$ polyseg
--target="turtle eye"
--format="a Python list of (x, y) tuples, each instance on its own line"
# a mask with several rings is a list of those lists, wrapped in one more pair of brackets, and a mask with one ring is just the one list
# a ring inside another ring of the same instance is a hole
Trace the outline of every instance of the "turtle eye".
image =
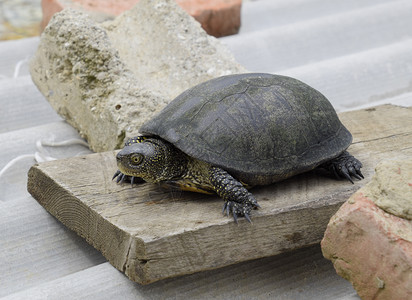
[(143, 160), (143, 155), (141, 154), (134, 154), (131, 158), (131, 163), (134, 165), (139, 165)]

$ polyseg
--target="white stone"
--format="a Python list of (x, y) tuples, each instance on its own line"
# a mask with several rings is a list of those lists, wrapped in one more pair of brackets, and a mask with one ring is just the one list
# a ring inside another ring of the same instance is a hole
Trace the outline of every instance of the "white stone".
[(137, 134), (140, 126), (184, 90), (199, 83), (222, 75), (245, 72), (246, 70), (236, 62), (228, 50), (215, 38), (207, 35), (196, 21), (186, 13), (173, 0), (142, 0), (131, 10), (126, 12), (114, 20), (98, 25), (84, 13), (72, 10), (64, 10), (54, 16), (42, 35), (37, 53), (31, 63), (30, 71), (34, 82), (58, 113), (80, 132), (88, 141), (91, 149), (98, 152), (116, 149), (122, 146), (125, 139)]
[(371, 185), (375, 187), (374, 189), (370, 189), (367, 195), (370, 198), (381, 208), (387, 212), (406, 219), (412, 220), (412, 158), (411, 160), (393, 161), (385, 161), (379, 164), (376, 168), (376, 174), (371, 181)]

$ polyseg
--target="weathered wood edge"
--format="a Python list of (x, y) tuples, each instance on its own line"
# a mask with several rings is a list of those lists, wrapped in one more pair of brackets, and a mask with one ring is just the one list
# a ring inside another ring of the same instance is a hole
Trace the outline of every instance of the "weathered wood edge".
[[(241, 262), (274, 255), (313, 245), (320, 242), (330, 218), (353, 192), (341, 194), (342, 198), (331, 205), (323, 205), (315, 207), (310, 204), (293, 208), (286, 208), (272, 214), (253, 218), (253, 225), (243, 222), (239, 224), (231, 223), (223, 225), (211, 226), (178, 235), (155, 240), (146, 244), (146, 258), (129, 257), (129, 261), (138, 261), (138, 263), (131, 263), (126, 270), (126, 275), (132, 280), (145, 284), (172, 277), (219, 268)], [(173, 257), (156, 257), (156, 250), (160, 248), (165, 249), (174, 247)], [(176, 260), (177, 256), (188, 258), (188, 262), (183, 266), (180, 258)], [(239, 231), (238, 227), (248, 227)], [(261, 246), (262, 241), (267, 244)], [(211, 247), (213, 251), (207, 252)], [(258, 237), (266, 236), (266, 239)], [(205, 249), (203, 252), (198, 249)]]
[[(132, 280), (145, 285), (166, 278), (217, 268), (244, 261), (273, 255), (311, 245), (320, 242), (329, 219), (341, 205), (358, 187), (348, 186), (345, 193), (340, 192), (333, 195), (327, 195), (317, 200), (280, 208), (266, 215), (255, 216), (252, 225), (245, 221), (224, 223), (157, 239), (149, 242), (145, 242), (137, 236), (132, 235), (111, 223), (72, 194), (68, 188), (61, 185), (52, 178), (43, 167), (51, 164), (34, 165), (29, 171), (28, 190), (38, 202), (67, 227), (74, 231), (104, 255), (112, 265), (124, 273)], [(157, 249), (174, 249), (166, 256), (158, 256)], [(61, 205), (70, 202), (70, 213)], [(66, 213), (72, 215), (74, 211), (78, 218), (73, 218), (63, 215)], [(104, 227), (105, 237), (96, 238), (102, 234), (100, 229)], [(77, 220), (86, 220), (87, 224), (79, 224)], [(100, 156), (105, 154), (93, 154), (90, 156)], [(202, 250), (198, 249), (213, 249), (213, 251)], [(256, 241), (267, 245), (259, 245)], [(102, 243), (103, 239), (109, 243)]]
[[(144, 245), (143, 241), (135, 237), (132, 238), (128, 233), (109, 222), (96, 212), (88, 207), (81, 201), (62, 186), (55, 181), (37, 164), (29, 169), (27, 187), (28, 191), (49, 213), (55, 217), (67, 227), (75, 232), (95, 248), (102, 253), (105, 258), (114, 266), (121, 271), (125, 273), (126, 262), (130, 249), (131, 241), (134, 240), (134, 248), (137, 252), (136, 255), (140, 257), (139, 249), (143, 249)], [(89, 226), (83, 226), (75, 221), (78, 219), (63, 217), (66, 209), (60, 209), (60, 205), (66, 201), (65, 198), (68, 198), (72, 204), (72, 209), (81, 216), (80, 220), (87, 220)], [(101, 234), (99, 229), (103, 226), (107, 226), (111, 229), (105, 232), (104, 240), (111, 241), (109, 244), (99, 243), (95, 237)]]

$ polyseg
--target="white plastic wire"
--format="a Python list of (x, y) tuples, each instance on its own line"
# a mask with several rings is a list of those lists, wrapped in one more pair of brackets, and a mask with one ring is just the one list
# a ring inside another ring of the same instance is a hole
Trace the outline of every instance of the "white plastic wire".
[(35, 154), (25, 154), (27, 155), (22, 155), (18, 156), (7, 163), (0, 171), (0, 178), (2, 177), (4, 173), (16, 163), (21, 160), (28, 158), (34, 158), (35, 160)]
[[(18, 61), (15, 66), (12, 78), (17, 78), (19, 75), (21, 67), (29, 61), (29, 57), (27, 57), (23, 59)], [(0, 80), (9, 78), (11, 78), (5, 75), (1, 74), (0, 74)]]
[(88, 143), (85, 141), (81, 139), (72, 138), (74, 139), (70, 139), (63, 141), (59, 142), (51, 141), (43, 141), (40, 143), (44, 146), (60, 146), (77, 145), (82, 145), (86, 147), (89, 147)]
[(27, 58), (21, 60), (17, 62), (14, 70), (13, 78), (17, 78), (19, 75), (20, 69), (22, 65), (28, 62), (28, 57), (25, 57)]
[[(41, 162), (57, 160), (57, 158), (52, 157), (44, 147), (45, 146), (56, 147), (63, 146), (78, 145), (82, 145), (88, 147), (88, 143), (81, 139), (71, 139), (63, 141), (58, 142), (52, 141), (48, 141), (36, 140), (36, 147), (37, 151), (33, 154), (28, 154), (20, 155), (16, 157), (7, 163), (0, 171), (0, 179), (4, 175), (6, 171), (19, 161), (29, 158), (34, 159), (36, 163), (41, 163)], [(86, 153), (83, 150), (75, 155), (76, 156)]]

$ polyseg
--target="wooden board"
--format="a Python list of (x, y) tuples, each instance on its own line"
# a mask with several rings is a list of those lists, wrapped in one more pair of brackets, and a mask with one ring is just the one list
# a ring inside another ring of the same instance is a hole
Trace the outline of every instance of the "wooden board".
[(84, 238), (107, 258), (111, 264), (135, 281), (144, 284), (170, 277), (221, 267), (239, 262), (276, 254), (319, 242), (330, 218), (342, 203), (355, 191), (369, 181), (377, 162), (383, 159), (401, 158), (412, 155), (412, 109), (387, 105), (374, 108), (340, 114), (341, 120), (353, 134), (354, 140), (349, 151), (363, 162), (365, 179), (351, 184), (345, 181), (337, 181), (318, 170), (269, 186), (253, 188), (252, 192), (263, 207), (252, 214), (253, 225), (241, 219), (238, 225), (230, 218), (221, 215), (222, 200), (217, 197), (178, 191), (167, 191), (156, 185), (146, 183), (133, 188), (129, 185), (119, 186), (110, 180), (116, 169), (115, 152), (101, 153), (44, 163), (30, 168), (28, 182), (28, 190), (47, 210), (64, 224)]

